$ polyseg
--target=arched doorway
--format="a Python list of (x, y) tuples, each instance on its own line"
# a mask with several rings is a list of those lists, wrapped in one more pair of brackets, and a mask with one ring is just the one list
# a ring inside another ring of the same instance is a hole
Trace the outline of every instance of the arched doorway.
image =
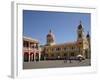
[(85, 50), (85, 58), (88, 58), (88, 50)]
[(36, 61), (39, 61), (39, 53), (36, 53), (36, 57), (35, 55)]
[(45, 54), (43, 52), (41, 55), (41, 60), (44, 60)]
[(28, 52), (24, 52), (24, 62), (28, 62), (29, 60), (29, 56)]

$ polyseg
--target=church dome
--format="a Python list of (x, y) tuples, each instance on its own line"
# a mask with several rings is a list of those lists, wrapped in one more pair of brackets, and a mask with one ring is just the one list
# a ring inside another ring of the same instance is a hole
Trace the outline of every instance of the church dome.
[(50, 30), (46, 37), (47, 37), (47, 44), (45, 45), (54, 45), (55, 43), (55, 39), (54, 34), (50, 31), (52, 30)]
[(54, 38), (54, 35), (51, 31), (51, 29), (47, 35), (47, 37), (51, 37)]
[(90, 37), (89, 32), (88, 33), (86, 36), (88, 39)]
[(78, 29), (82, 29), (82, 26), (81, 23), (78, 27)]
[(47, 37), (52, 37), (52, 34), (48, 33), (50, 34), (47, 34)]

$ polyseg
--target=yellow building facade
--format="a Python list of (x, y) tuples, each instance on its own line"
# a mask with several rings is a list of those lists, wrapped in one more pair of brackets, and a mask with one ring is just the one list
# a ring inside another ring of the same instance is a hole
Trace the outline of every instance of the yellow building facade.
[(51, 30), (49, 32), (46, 37), (47, 42), (45, 46), (44, 46), (42, 50), (42, 54), (41, 57), (47, 59), (64, 59), (65, 57), (69, 58), (72, 57), (76, 57), (77, 55), (81, 55), (85, 58), (91, 59), (89, 58), (91, 58), (90, 43), (90, 37), (89, 33), (86, 35), (85, 35), (83, 26), (82, 25), (81, 20), (80, 23), (77, 28), (77, 32), (76, 30), (77, 34), (77, 38), (74, 42), (66, 43), (68, 42), (61, 44), (56, 44), (55, 41), (55, 37)]

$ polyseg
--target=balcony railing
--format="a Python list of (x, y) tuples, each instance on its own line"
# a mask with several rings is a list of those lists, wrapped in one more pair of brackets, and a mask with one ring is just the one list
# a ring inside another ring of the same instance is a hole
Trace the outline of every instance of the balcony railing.
[(35, 48), (24, 47), (23, 50), (26, 51), (34, 51), (39, 49)]

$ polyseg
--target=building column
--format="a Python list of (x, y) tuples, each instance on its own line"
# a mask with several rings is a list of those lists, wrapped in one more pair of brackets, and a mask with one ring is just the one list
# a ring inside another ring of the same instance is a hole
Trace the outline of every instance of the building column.
[(39, 49), (39, 62), (41, 58), (41, 48), (37, 48)]
[(28, 42), (29, 48), (29, 60), (28, 60), (30, 63), (30, 42)]
[(33, 53), (30, 53), (30, 60), (32, 63), (33, 59)]
[(30, 50), (29, 52), (28, 55), (29, 53), (29, 58), (28, 62), (30, 62)]
[(36, 60), (36, 52), (34, 50), (34, 63)]
[(32, 63), (33, 61), (33, 57), (34, 53), (32, 53)]
[(39, 62), (41, 58), (41, 52), (39, 50)]

